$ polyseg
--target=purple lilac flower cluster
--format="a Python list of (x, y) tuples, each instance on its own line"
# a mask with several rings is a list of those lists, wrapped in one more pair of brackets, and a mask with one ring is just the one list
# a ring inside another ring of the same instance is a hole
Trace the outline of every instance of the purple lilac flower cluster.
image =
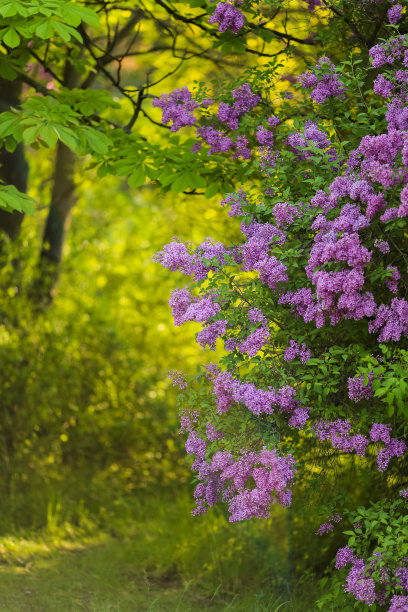
[(214, 12), (209, 19), (209, 23), (212, 24), (219, 23), (218, 29), (220, 32), (224, 32), (229, 29), (233, 34), (238, 34), (245, 22), (245, 18), (243, 14), (235, 5), (240, 3), (238, 2), (234, 3), (232, 0), (230, 1), (220, 2), (218, 3)]
[(325, 132), (319, 129), (318, 125), (312, 121), (306, 121), (303, 132), (294, 132), (289, 135), (287, 141), (289, 146), (294, 152), (299, 160), (306, 160), (311, 158), (315, 154), (311, 151), (302, 150), (311, 144), (318, 149), (320, 149), (329, 154), (329, 161), (334, 161), (337, 159), (337, 155), (332, 145)]
[[(372, 578), (373, 572), (382, 556), (382, 552), (374, 553), (373, 557), (368, 565), (363, 559), (356, 556), (350, 545), (337, 550), (335, 568), (342, 569), (351, 564), (351, 568), (346, 578), (345, 591), (353, 595), (357, 601), (361, 601), (370, 606), (377, 601), (381, 606), (385, 604), (385, 592), (384, 588), (386, 585), (397, 586), (407, 591), (408, 589), (408, 569), (404, 566), (397, 568), (394, 572), (387, 566), (381, 568), (380, 572), (381, 576), (380, 581), (382, 588), (381, 592), (376, 592), (376, 585), (374, 579)], [(390, 606), (387, 612), (393, 612), (408, 611), (408, 596), (404, 595), (392, 595), (390, 602)]]
[(243, 189), (239, 189), (236, 193), (232, 193), (227, 195), (220, 203), (223, 206), (229, 206), (230, 209), (227, 214), (231, 217), (235, 217), (237, 216), (244, 215), (244, 212), (242, 208), (243, 205), (247, 204), (247, 194)]
[(309, 348), (308, 349), (304, 341), (301, 346), (295, 341), (291, 339), (289, 342), (289, 346), (285, 349), (284, 356), (284, 360), (287, 362), (292, 362), (295, 358), (299, 356), (301, 363), (305, 364), (311, 357), (311, 352)]
[(152, 104), (155, 107), (161, 108), (163, 112), (162, 118), (162, 122), (166, 124), (173, 120), (171, 131), (175, 132), (184, 127), (194, 125), (196, 121), (196, 118), (193, 113), (194, 110), (199, 107), (199, 103), (193, 99), (187, 86), (167, 94), (162, 94), (159, 98), (154, 100)]
[(338, 419), (334, 421), (321, 420), (315, 423), (310, 428), (315, 431), (316, 438), (322, 441), (330, 441), (333, 447), (344, 452), (349, 453), (355, 451), (357, 455), (364, 456), (370, 442), (383, 442), (385, 446), (377, 450), (377, 460), (378, 470), (382, 472), (386, 470), (390, 461), (394, 457), (402, 457), (405, 453), (407, 447), (404, 441), (399, 439), (390, 437), (390, 433), (391, 429), (389, 425), (374, 423), (371, 429), (369, 438), (361, 434), (350, 434), (352, 426), (349, 420), (344, 420)]
[(273, 414), (276, 407), (282, 413), (290, 415), (288, 422), (289, 426), (299, 429), (303, 428), (307, 421), (309, 416), (309, 408), (302, 407), (300, 402), (295, 399), (296, 391), (293, 387), (286, 385), (282, 387), (277, 391), (270, 387), (266, 390), (259, 389), (252, 383), (244, 383), (234, 377), (228, 372), (218, 372), (214, 377), (212, 390), (217, 400), (218, 412), (221, 414), (227, 412), (234, 403), (240, 403), (246, 406), (250, 412), (256, 415), (265, 414)]
[(308, 71), (299, 76), (298, 80), (304, 88), (311, 89), (310, 96), (316, 103), (323, 104), (328, 98), (332, 97), (336, 98), (340, 97), (344, 97), (345, 91), (345, 87), (336, 74), (336, 67), (328, 57), (322, 57), (316, 64), (313, 71)]
[(316, 535), (320, 535), (321, 536), (327, 533), (331, 533), (333, 531), (334, 527), (333, 523), (338, 523), (342, 521), (342, 517), (337, 513), (336, 513), (325, 522), (320, 525), (316, 532)]
[(241, 342), (236, 346), (241, 353), (247, 353), (250, 357), (254, 357), (264, 346), (270, 338), (270, 332), (267, 326), (267, 320), (259, 309), (255, 308), (251, 308), (248, 312), (248, 320), (254, 325), (258, 323), (262, 323), (258, 327)]
[[(259, 453), (251, 452), (244, 454), (236, 461), (229, 451), (217, 451), (211, 460), (206, 460), (206, 453), (207, 443), (192, 429), (186, 441), (186, 450), (188, 454), (195, 454), (193, 468), (197, 473), (200, 481), (195, 490), (194, 496), (197, 506), (193, 514), (203, 514), (220, 499), (228, 503), (230, 515), (230, 523), (255, 518), (268, 518), (270, 510), (271, 503), (278, 503), (284, 506), (289, 506), (291, 499), (291, 491), (289, 487), (293, 480), (295, 472), (295, 462), (291, 454), (285, 457), (278, 456), (276, 450), (262, 449)], [(250, 488), (250, 481), (255, 485)]]
[(348, 395), (351, 400), (357, 403), (363, 399), (371, 399), (373, 395), (372, 383), (374, 376), (374, 372), (368, 374), (368, 381), (366, 385), (364, 385), (364, 376), (360, 376), (355, 378), (348, 378)]

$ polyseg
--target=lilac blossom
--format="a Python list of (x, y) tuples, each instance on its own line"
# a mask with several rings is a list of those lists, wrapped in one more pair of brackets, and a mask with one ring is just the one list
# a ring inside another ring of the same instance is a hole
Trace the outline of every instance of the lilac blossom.
[(187, 86), (167, 94), (162, 94), (159, 99), (155, 99), (152, 104), (154, 107), (158, 107), (162, 109), (162, 122), (166, 124), (173, 120), (171, 131), (175, 132), (184, 127), (194, 125), (196, 121), (196, 118), (193, 113), (194, 110), (199, 107), (199, 103), (193, 99)]
[(366, 384), (364, 382), (364, 376), (360, 376), (355, 378), (348, 378), (348, 392), (349, 398), (355, 402), (359, 402), (363, 399), (371, 399), (373, 395), (372, 382), (374, 377), (374, 373), (372, 372), (368, 374), (368, 380)]
[(336, 563), (335, 565), (336, 569), (342, 569), (350, 563), (354, 563), (356, 557), (352, 549), (348, 546), (341, 548), (337, 551), (336, 558)]
[(183, 389), (187, 388), (187, 382), (184, 374), (181, 372), (174, 370), (168, 372), (168, 377), (171, 381), (172, 379), (173, 386), (177, 386), (181, 389)]
[(402, 6), (398, 4), (396, 4), (388, 10), (388, 14), (387, 12), (389, 23), (395, 25), (396, 25), (401, 18), (402, 14)]
[(304, 88), (312, 88), (310, 95), (311, 99), (319, 104), (323, 104), (328, 98), (333, 97), (337, 98), (340, 96), (344, 96), (345, 89), (343, 84), (335, 73), (335, 67), (327, 56), (320, 58), (315, 67), (313, 72), (308, 72), (304, 73), (297, 78)]
[(235, 193), (229, 194), (221, 201), (221, 205), (231, 207), (227, 214), (231, 217), (235, 217), (245, 214), (241, 206), (247, 204), (247, 194), (242, 188)]
[(218, 28), (219, 32), (225, 32), (228, 28), (233, 34), (238, 34), (239, 30), (243, 27), (245, 20), (244, 16), (241, 11), (232, 4), (228, 2), (219, 2), (214, 12), (209, 19), (209, 23), (212, 24), (218, 23), (219, 24)]

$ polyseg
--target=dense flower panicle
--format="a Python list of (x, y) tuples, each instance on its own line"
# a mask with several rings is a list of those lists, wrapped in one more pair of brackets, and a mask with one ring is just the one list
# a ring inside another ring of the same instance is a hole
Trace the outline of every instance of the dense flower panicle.
[(223, 320), (212, 322), (197, 334), (197, 341), (204, 349), (208, 345), (211, 349), (215, 350), (216, 340), (225, 334), (228, 322), (229, 321)]
[(388, 242), (386, 241), (376, 239), (374, 243), (374, 245), (381, 253), (385, 254), (390, 252), (390, 247)]
[(391, 65), (398, 61), (403, 61), (404, 65), (406, 60), (405, 49), (404, 43), (405, 39), (404, 34), (391, 40), (384, 44), (379, 44), (375, 45), (369, 50), (369, 54), (372, 59), (372, 66), (375, 68), (379, 68), (387, 64)]
[(311, 355), (311, 351), (307, 347), (304, 341), (301, 346), (294, 340), (289, 340), (289, 346), (285, 349), (284, 356), (284, 360), (288, 362), (292, 361), (298, 356), (299, 356), (301, 363), (305, 363), (310, 359)]
[(342, 569), (350, 563), (354, 563), (356, 557), (352, 549), (348, 546), (341, 548), (337, 551), (336, 558), (336, 563), (335, 565), (336, 569)]
[(261, 96), (253, 93), (248, 83), (245, 83), (232, 91), (232, 96), (234, 100), (233, 107), (235, 111), (240, 117), (247, 113), (256, 106), (257, 106), (261, 99)]
[(235, 142), (236, 151), (232, 155), (233, 158), (236, 159), (240, 157), (244, 160), (250, 159), (251, 155), (251, 150), (248, 145), (248, 139), (244, 136), (238, 136)]
[(408, 335), (408, 302), (404, 299), (393, 298), (389, 307), (383, 304), (378, 307), (375, 312), (376, 318), (368, 323), (368, 329), (370, 333), (375, 333), (381, 329), (378, 339), (379, 342), (385, 342), (391, 340), (395, 342), (399, 341), (402, 335)]
[(398, 291), (398, 282), (400, 278), (399, 270), (393, 267), (389, 266), (386, 269), (391, 271), (392, 275), (392, 278), (386, 280), (386, 284), (388, 288), (392, 293), (396, 294)]
[(279, 227), (292, 224), (295, 217), (300, 214), (298, 209), (292, 204), (285, 202), (276, 204), (273, 208), (273, 212), (275, 219), (276, 225)]
[(408, 489), (404, 489), (400, 491), (400, 496), (405, 499), (407, 499), (408, 497)]
[(240, 10), (232, 4), (228, 2), (219, 2), (214, 12), (209, 19), (209, 23), (212, 24), (219, 23), (218, 29), (220, 32), (224, 32), (229, 29), (233, 34), (238, 34), (240, 29), (243, 27), (245, 20), (244, 16)]
[(378, 452), (377, 459), (378, 470), (382, 472), (386, 470), (390, 461), (394, 457), (402, 457), (406, 450), (406, 445), (403, 440), (399, 440), (395, 438), (390, 438), (390, 441)]
[(172, 271), (178, 270), (187, 275), (191, 275), (194, 270), (194, 259), (188, 250), (186, 245), (177, 240), (176, 240), (168, 244), (164, 245), (163, 250), (157, 253), (152, 257), (153, 261), (159, 263), (164, 267)]
[(399, 4), (395, 5), (389, 9), (387, 14), (388, 16), (389, 23), (394, 25), (398, 23), (398, 22), (401, 18), (402, 14), (402, 8), (404, 8), (400, 5)]
[(250, 308), (248, 311), (248, 317), (249, 321), (253, 324), (258, 323), (262, 323), (263, 326), (266, 326), (267, 322), (267, 320), (260, 309), (256, 308)]
[(267, 121), (269, 126), (272, 127), (276, 127), (280, 124), (280, 120), (279, 117), (275, 116), (272, 116), (267, 119)]
[(274, 136), (272, 132), (262, 126), (259, 126), (256, 133), (256, 137), (259, 144), (264, 146), (267, 147), (273, 147), (274, 143)]
[(395, 571), (395, 575), (403, 589), (408, 591), (408, 568), (406, 567), (400, 567)]
[(175, 289), (172, 293), (170, 298), (168, 302), (172, 310), (172, 315), (174, 319), (174, 325), (178, 326), (182, 325), (185, 321), (185, 314), (192, 300), (192, 297), (190, 293), (187, 289)]
[(274, 256), (258, 261), (254, 268), (254, 269), (259, 271), (259, 277), (262, 283), (266, 284), (270, 289), (275, 290), (278, 284), (288, 282), (287, 267)]
[(175, 132), (184, 127), (194, 125), (196, 121), (193, 111), (200, 106), (198, 102), (193, 99), (187, 86), (167, 94), (162, 94), (159, 99), (155, 99), (152, 104), (155, 107), (162, 108), (162, 122), (166, 124), (173, 120), (171, 131)]
[(346, 579), (346, 586), (345, 591), (351, 594), (353, 594), (357, 601), (361, 601), (370, 606), (375, 602), (376, 598), (374, 580), (366, 577), (364, 561), (360, 559), (356, 559)]
[(374, 82), (373, 89), (376, 94), (386, 98), (392, 97), (392, 93), (395, 88), (395, 85), (381, 74), (379, 74), (376, 78)]
[(214, 302), (211, 296), (208, 296), (192, 302), (188, 307), (186, 311), (184, 316), (185, 322), (189, 321), (204, 322), (213, 317), (220, 311), (220, 306), (218, 303)]
[(368, 380), (367, 384), (364, 384), (364, 376), (360, 376), (355, 378), (348, 378), (348, 394), (350, 399), (355, 402), (359, 402), (363, 399), (371, 399), (373, 395), (372, 382), (374, 377), (374, 373), (372, 372), (368, 374)]
[[(187, 453), (196, 455), (192, 468), (197, 471), (201, 481), (196, 488), (195, 493), (197, 507), (193, 514), (205, 513), (208, 507), (213, 506), (221, 496), (228, 502), (231, 522), (246, 520), (253, 518), (268, 518), (271, 504), (275, 502), (285, 505), (290, 504), (290, 491), (288, 487), (292, 482), (295, 471), (295, 463), (292, 456), (282, 457), (278, 456), (276, 450), (269, 451), (264, 449), (259, 453), (250, 452), (243, 455), (235, 462), (230, 452), (218, 451), (209, 463), (206, 459), (207, 444), (193, 429), (189, 435), (186, 444)], [(214, 434), (213, 427), (207, 422), (207, 430), (211, 438)], [(247, 488), (247, 484), (251, 479), (256, 485), (251, 489)]]
[(223, 132), (216, 129), (212, 126), (208, 126), (204, 127), (199, 127), (197, 130), (197, 135), (205, 141), (210, 147), (208, 155), (219, 153), (223, 153), (227, 152), (234, 147), (234, 143), (232, 139)]
[[(241, 223), (241, 230), (248, 240), (241, 246), (241, 253), (243, 257), (243, 268), (245, 271), (254, 270), (259, 270), (263, 263), (267, 264), (270, 245), (274, 243), (281, 244), (285, 241), (286, 235), (278, 228), (269, 223), (262, 224), (254, 222), (247, 226)], [(282, 269), (282, 273), (285, 271)]]
[(253, 332), (247, 336), (247, 338), (237, 345), (238, 350), (242, 353), (246, 353), (253, 358), (265, 345), (269, 340), (271, 335), (268, 329), (264, 327), (260, 327)]
[(373, 442), (383, 441), (387, 445), (390, 441), (390, 436), (391, 426), (386, 424), (373, 423), (370, 433), (370, 437)]
[(408, 596), (400, 595), (393, 595), (391, 599), (391, 604), (389, 608), (388, 607), (388, 612), (408, 612)]
[(329, 161), (335, 161), (337, 158), (337, 154), (326, 134), (321, 130), (320, 130), (315, 122), (311, 121), (306, 121), (304, 131), (302, 132), (294, 132), (289, 135), (287, 141), (290, 147), (295, 153), (297, 158), (306, 160), (311, 158), (315, 154), (311, 151), (305, 151), (300, 149), (310, 146), (310, 143), (317, 148), (328, 153), (329, 157)]
[[(321, 57), (316, 65), (314, 72), (308, 72), (304, 73), (298, 77), (298, 81), (307, 89), (312, 88), (310, 96), (317, 104), (322, 104), (328, 99), (326, 98), (344, 96), (345, 89), (343, 84), (335, 73), (335, 67), (328, 57)], [(329, 73), (323, 71), (325, 70)]]
[(288, 421), (288, 426), (298, 429), (302, 429), (306, 424), (309, 418), (309, 414), (310, 408), (295, 408), (291, 416)]

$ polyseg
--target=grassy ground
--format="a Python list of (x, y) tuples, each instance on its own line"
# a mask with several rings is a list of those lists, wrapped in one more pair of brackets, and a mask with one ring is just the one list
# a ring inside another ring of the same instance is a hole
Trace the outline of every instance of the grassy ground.
[(221, 610), (257, 612), (309, 612), (316, 609), (314, 602), (316, 594), (310, 585), (302, 585), (302, 592), (289, 597), (287, 583), (285, 521), (283, 514), (278, 514), (270, 520), (237, 525), (228, 524), (222, 516), (213, 513), (203, 517), (193, 518), (189, 513), (191, 502), (187, 497), (155, 495), (132, 500), (127, 513), (113, 520), (109, 529), (97, 530), (89, 522), (73, 526), (58, 519), (59, 513), (50, 511), (47, 526), (35, 532), (3, 537), (0, 544), (0, 610), (6, 612), (198, 612)]

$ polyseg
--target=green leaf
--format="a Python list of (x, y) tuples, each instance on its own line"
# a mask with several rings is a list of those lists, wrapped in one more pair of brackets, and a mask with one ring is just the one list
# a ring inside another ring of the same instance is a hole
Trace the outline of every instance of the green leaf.
[(10, 26), (3, 37), (3, 43), (10, 47), (11, 48), (15, 48), (19, 45), (20, 41), (20, 37), (13, 26)]
[(97, 130), (92, 128), (84, 128), (86, 137), (90, 147), (97, 153), (104, 155), (108, 152), (109, 146), (112, 142), (106, 136)]
[(58, 140), (58, 134), (54, 128), (50, 125), (46, 125), (41, 128), (41, 129), (39, 133), (40, 138), (46, 143), (48, 147), (51, 147), (56, 146), (55, 145)]
[(43, 23), (39, 25), (35, 31), (36, 35), (40, 38), (44, 40), (48, 39), (52, 37), (54, 33), (54, 27), (52, 21), (49, 19), (43, 21)]
[(190, 187), (189, 177), (189, 173), (187, 172), (185, 173), (178, 173), (176, 176), (175, 180), (172, 182), (171, 189), (174, 193), (179, 193), (184, 191), (188, 188)]
[(205, 198), (210, 199), (215, 196), (218, 192), (219, 191), (218, 184), (214, 182), (209, 185), (209, 186), (206, 190), (204, 196), (205, 194)]
[(38, 125), (31, 126), (24, 130), (22, 135), (23, 137), (23, 141), (28, 144), (30, 144), (34, 142), (39, 134), (39, 133), (41, 129), (41, 125), (36, 124)]
[(133, 172), (130, 176), (128, 180), (130, 186), (134, 188), (140, 187), (145, 184), (146, 177), (145, 172), (142, 165), (140, 165), (135, 172)]
[(55, 126), (55, 129), (61, 141), (69, 148), (76, 153), (78, 150), (78, 142), (77, 138), (73, 135), (71, 130), (68, 129), (61, 126)]

